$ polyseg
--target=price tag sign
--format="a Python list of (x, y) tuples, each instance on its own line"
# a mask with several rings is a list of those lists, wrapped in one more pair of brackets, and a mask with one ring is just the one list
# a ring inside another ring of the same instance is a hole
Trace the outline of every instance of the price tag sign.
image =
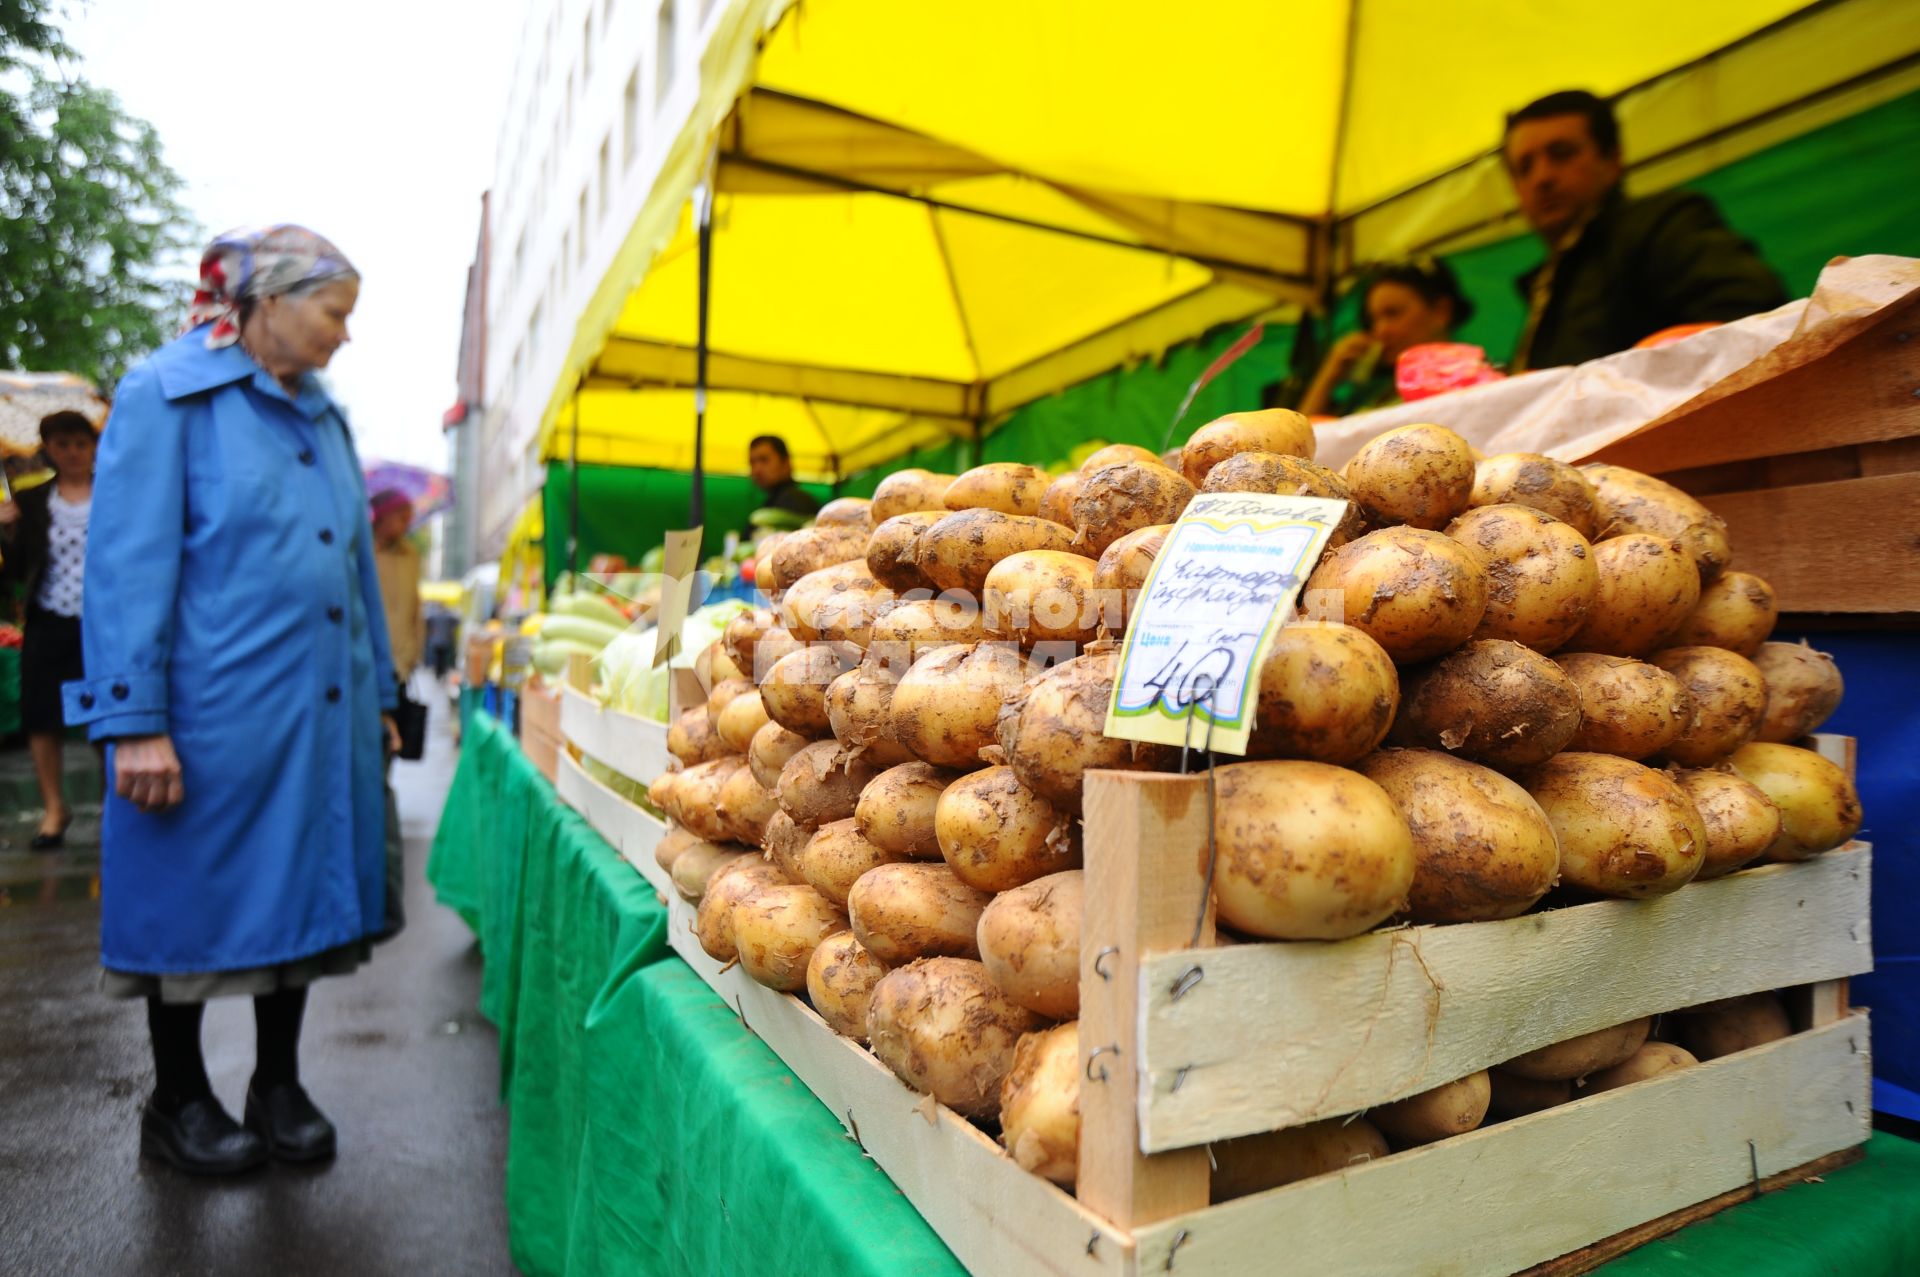
[(702, 527), (681, 531), (670, 531), (665, 534), (660, 603), (656, 618), (656, 639), (652, 668), (658, 668), (668, 662), (678, 651), (684, 622), (690, 610), (703, 536)]
[(1211, 750), (1244, 755), (1253, 726), (1261, 662), (1348, 505), (1341, 500), (1257, 493), (1208, 493), (1195, 497), (1167, 537), (1132, 612), (1105, 726), (1107, 736), (1175, 745), (1210, 743)]

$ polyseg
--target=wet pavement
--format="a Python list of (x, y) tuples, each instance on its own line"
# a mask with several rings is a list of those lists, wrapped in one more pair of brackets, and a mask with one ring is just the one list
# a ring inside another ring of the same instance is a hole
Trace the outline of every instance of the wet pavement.
[[(481, 964), (470, 933), (457, 916), (434, 903), (422, 871), (455, 759), (441, 706), (436, 704), (428, 759), (394, 769), (408, 857), (407, 929), (355, 975), (314, 986), (302, 1042), (303, 1081), (340, 1130), (338, 1160), (313, 1171), (273, 1167), (230, 1181), (200, 1181), (138, 1158), (138, 1116), (153, 1079), (142, 1003), (109, 1000), (98, 993), (98, 771), (85, 747), (69, 748), (69, 796), (78, 811), (65, 852), (35, 855), (24, 848), (38, 821), (37, 795), (23, 748), (0, 753), (0, 1272), (12, 1277), (165, 1277), (511, 1274), (502, 1194), (507, 1116), (498, 1103), (497, 1035), (475, 1010)], [(237, 1116), (254, 1058), (250, 1001), (230, 998), (208, 1006), (205, 1052), (216, 1093)]]

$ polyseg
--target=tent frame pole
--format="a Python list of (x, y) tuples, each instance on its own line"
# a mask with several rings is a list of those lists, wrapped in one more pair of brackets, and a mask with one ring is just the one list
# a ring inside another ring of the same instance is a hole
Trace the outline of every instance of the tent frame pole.
[(705, 515), (704, 435), (708, 388), (708, 374), (712, 249), (712, 209), (714, 194), (711, 185), (703, 184), (695, 193), (698, 221), (696, 370), (695, 375), (695, 431), (689, 507), (689, 528), (703, 528)]
[(569, 522), (567, 560), (569, 572), (578, 577), (580, 570), (579, 554), (580, 548), (580, 471), (578, 454), (584, 378), (577, 380), (572, 399), (573, 410), (570, 434), (568, 467), (569, 471)]

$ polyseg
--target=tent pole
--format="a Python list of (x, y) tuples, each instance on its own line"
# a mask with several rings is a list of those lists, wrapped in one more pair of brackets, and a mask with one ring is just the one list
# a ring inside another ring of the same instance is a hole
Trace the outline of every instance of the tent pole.
[(569, 571), (577, 577), (579, 573), (580, 489), (578, 451), (581, 410), (581, 382), (577, 382), (573, 398), (573, 410), (569, 448), (569, 526), (567, 548), (567, 560)]
[(696, 374), (695, 381), (695, 430), (688, 527), (699, 528), (704, 526), (704, 424), (708, 387), (709, 325), (712, 244), (712, 213), (713, 191), (704, 183), (695, 193), (698, 222), (698, 256)]

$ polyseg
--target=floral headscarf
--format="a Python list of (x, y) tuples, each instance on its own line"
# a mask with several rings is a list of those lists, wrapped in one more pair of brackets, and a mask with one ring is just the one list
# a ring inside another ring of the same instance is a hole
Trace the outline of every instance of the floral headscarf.
[(205, 341), (209, 350), (233, 345), (239, 338), (237, 311), (241, 299), (279, 295), (339, 278), (359, 276), (355, 267), (330, 241), (310, 230), (292, 223), (266, 227), (233, 229), (215, 238), (203, 253), (198, 286), (188, 318), (188, 330), (209, 323), (214, 324)]

